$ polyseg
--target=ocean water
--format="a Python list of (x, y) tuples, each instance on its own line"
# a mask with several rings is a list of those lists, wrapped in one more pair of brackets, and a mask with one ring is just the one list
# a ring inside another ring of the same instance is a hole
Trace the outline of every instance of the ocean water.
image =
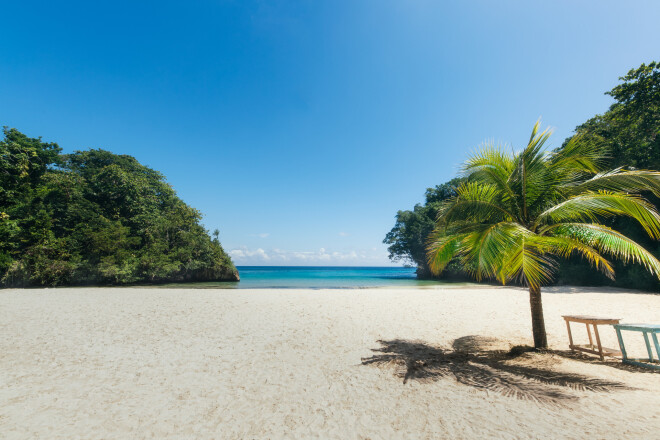
[(241, 282), (217, 282), (167, 285), (171, 287), (224, 288), (246, 289), (265, 288), (305, 288), (316, 289), (333, 288), (352, 289), (374, 287), (405, 287), (442, 285), (440, 281), (416, 280), (415, 268), (395, 267), (307, 267), (285, 266), (238, 266)]

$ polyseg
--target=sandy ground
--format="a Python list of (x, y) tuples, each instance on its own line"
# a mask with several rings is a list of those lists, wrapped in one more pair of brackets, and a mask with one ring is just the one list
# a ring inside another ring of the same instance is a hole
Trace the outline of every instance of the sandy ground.
[[(660, 322), (660, 295), (599, 289), (555, 288), (543, 290), (549, 343), (556, 352), (508, 357), (495, 350), (532, 342), (527, 292), (514, 288), (465, 287), (434, 289), (294, 290), (211, 290), (107, 288), (0, 290), (0, 439), (57, 439), (318, 438), (323, 439), (436, 438), (660, 438), (660, 374), (621, 365), (620, 361), (599, 362), (566, 353), (567, 337), (562, 314), (591, 314), (621, 317), (627, 322)], [(613, 328), (601, 328), (604, 345), (617, 347)], [(631, 347), (643, 351), (642, 335), (630, 334)], [(576, 338), (587, 338), (583, 326), (575, 329)]]

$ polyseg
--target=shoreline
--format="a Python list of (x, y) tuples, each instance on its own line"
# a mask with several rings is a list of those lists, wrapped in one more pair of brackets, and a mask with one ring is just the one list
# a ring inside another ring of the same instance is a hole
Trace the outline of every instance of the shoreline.
[[(277, 291), (305, 290), (314, 291), (389, 290), (442, 290), (447, 289), (451, 290), (458, 289), (499, 289), (529, 292), (526, 287), (518, 286), (469, 282), (439, 282), (438, 284), (420, 285), (406, 285), (398, 286), (394, 285), (339, 287), (302, 287), (294, 286), (234, 287), (230, 286), (222, 287), (214, 285), (206, 286), (200, 285), (195, 287), (195, 284), (205, 284), (201, 283), (180, 284), (176, 283), (169, 284), (115, 285), (82, 285), (39, 287), (10, 287), (0, 288), (0, 295), (5, 292), (16, 291), (64, 290), (103, 289), (115, 289), (122, 290), (126, 289), (149, 290), (153, 289), (203, 291), (211, 290), (228, 291), (264, 291), (268, 290)], [(554, 285), (541, 287), (542, 294), (567, 293), (573, 292), (578, 293), (624, 294), (639, 295), (653, 295), (660, 296), (660, 292), (654, 291), (607, 286)], [(222, 283), (240, 283), (227, 281)]]

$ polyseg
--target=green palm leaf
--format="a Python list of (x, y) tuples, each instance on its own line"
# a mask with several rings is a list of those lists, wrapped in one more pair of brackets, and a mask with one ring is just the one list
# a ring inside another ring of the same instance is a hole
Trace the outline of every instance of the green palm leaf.
[(532, 237), (526, 234), (522, 234), (516, 238), (516, 245), (504, 252), (502, 256), (502, 262), (499, 268), (498, 277), (503, 283), (510, 280), (515, 280), (527, 285), (531, 288), (538, 288), (542, 285), (551, 281), (557, 266), (557, 262), (548, 252), (544, 252), (544, 247)]
[(438, 209), (438, 221), (442, 222), (446, 224), (456, 220), (463, 221), (471, 221), (482, 222), (490, 220), (498, 221), (507, 220), (512, 220), (514, 215), (508, 211), (503, 205), (502, 197), (496, 186), (488, 184), (479, 184), (475, 182), (467, 182), (460, 185), (457, 189), (457, 196), (449, 200)]
[(490, 144), (486, 144), (467, 160), (462, 169), (462, 174), (469, 177), (472, 181), (487, 185), (492, 185), (498, 188), (503, 201), (510, 206), (518, 206), (515, 193), (510, 184), (509, 178), (516, 165), (514, 161), (501, 147)]
[(434, 231), (429, 238), (429, 244), (427, 248), (427, 253), (429, 266), (433, 274), (438, 275), (443, 271), (446, 266), (458, 253), (460, 249), (460, 242), (467, 234), (446, 235), (443, 230), (439, 229)]
[(650, 203), (641, 197), (629, 194), (602, 191), (597, 193), (587, 192), (570, 198), (554, 206), (539, 214), (537, 218), (537, 224), (548, 223), (558, 223), (576, 221), (585, 221), (596, 222), (600, 217), (621, 216), (627, 216), (636, 219), (649, 235), (654, 238), (660, 238), (660, 215)]
[(660, 277), (660, 262), (649, 252), (640, 245), (634, 241), (620, 233), (606, 226), (598, 224), (570, 223), (555, 225), (546, 228), (545, 232), (550, 234), (559, 235), (573, 238), (594, 248), (601, 252), (606, 253), (625, 262), (631, 262), (643, 265), (648, 271), (655, 275)]
[(561, 149), (552, 153), (549, 158), (549, 165), (553, 173), (561, 176), (570, 180), (574, 178), (597, 173), (601, 170), (607, 158), (608, 150), (600, 144), (592, 142), (587, 142), (580, 136), (573, 136)]
[(610, 279), (614, 279), (614, 271), (610, 262), (600, 254), (600, 250), (588, 243), (567, 235), (545, 236), (541, 235), (537, 239), (545, 244), (545, 251), (558, 257), (566, 259), (574, 255), (578, 255), (589, 262), (595, 268), (600, 271)]
[(625, 171), (620, 168), (608, 172), (600, 173), (585, 181), (573, 186), (571, 190), (577, 192), (600, 190), (615, 192), (630, 193), (639, 193), (645, 191), (650, 191), (657, 196), (660, 196), (660, 172), (655, 171), (641, 170)]
[(459, 249), (463, 266), (473, 276), (478, 280), (491, 277), (497, 272), (502, 263), (503, 249), (510, 249), (516, 245), (515, 236), (515, 230), (519, 229), (519, 225), (515, 223), (505, 222), (482, 225), (481, 229), (466, 235), (460, 242)]

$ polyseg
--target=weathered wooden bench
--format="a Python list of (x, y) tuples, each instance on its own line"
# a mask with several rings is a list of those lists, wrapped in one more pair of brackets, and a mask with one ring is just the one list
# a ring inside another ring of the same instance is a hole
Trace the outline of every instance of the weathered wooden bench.
[[(660, 369), (660, 346), (657, 335), (660, 334), (660, 325), (654, 324), (615, 324), (614, 327), (616, 331), (622, 355), (622, 362), (655, 369)], [(648, 359), (640, 358), (628, 358), (625, 347), (621, 331), (628, 331), (635, 331), (643, 333), (644, 338), (648, 355)], [(657, 359), (654, 358), (649, 336), (652, 340), (656, 351)]]
[[(622, 352), (616, 349), (606, 348), (602, 347), (597, 325), (609, 325), (618, 324), (621, 319), (613, 318), (608, 318), (580, 315), (566, 315), (562, 317), (565, 319), (569, 338), (569, 346), (571, 350), (589, 353), (599, 355), (601, 360), (604, 360), (604, 356), (621, 356)], [(571, 322), (582, 323), (586, 325), (589, 341), (589, 345), (580, 345), (574, 344), (570, 324)], [(595, 335), (596, 341), (596, 345), (594, 345), (591, 331), (589, 325), (592, 325)]]

